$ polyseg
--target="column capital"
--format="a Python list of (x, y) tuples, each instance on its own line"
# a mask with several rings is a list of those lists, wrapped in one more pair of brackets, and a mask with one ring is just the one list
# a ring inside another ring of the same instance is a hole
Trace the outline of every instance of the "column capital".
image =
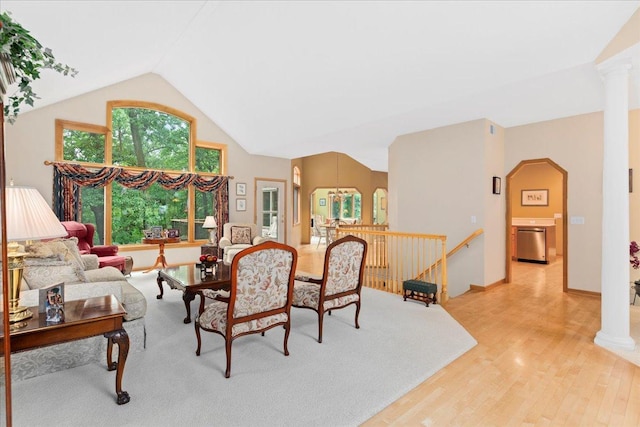
[(633, 66), (631, 58), (621, 58), (613, 61), (607, 61), (601, 64), (596, 67), (600, 75), (604, 77), (611, 75), (628, 75), (630, 70)]
[(628, 73), (629, 69), (638, 67), (640, 63), (640, 42), (622, 51), (610, 58), (596, 65), (596, 68), (600, 74), (603, 77), (613, 73), (619, 75), (624, 73)]

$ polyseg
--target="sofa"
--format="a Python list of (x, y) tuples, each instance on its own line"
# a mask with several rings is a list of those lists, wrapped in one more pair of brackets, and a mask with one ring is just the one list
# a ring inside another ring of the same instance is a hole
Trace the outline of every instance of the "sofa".
[[(26, 258), (20, 294), (20, 305), (30, 307), (38, 306), (39, 289), (58, 282), (65, 282), (64, 297), (66, 301), (112, 294), (121, 302), (126, 311), (124, 326), (130, 340), (129, 352), (142, 351), (146, 346), (146, 334), (144, 317), (147, 309), (147, 301), (143, 294), (129, 283), (124, 276), (117, 268), (109, 267), (99, 268), (98, 256), (94, 254), (79, 254), (76, 237), (65, 239), (57, 239), (52, 241), (40, 242), (25, 246)], [(106, 364), (107, 340), (101, 336), (89, 338), (11, 354), (12, 380), (20, 380), (94, 362)], [(114, 346), (114, 359), (117, 360), (117, 346)]]
[(258, 244), (266, 240), (261, 234), (260, 230), (256, 224), (244, 223), (227, 223), (223, 225), (223, 234), (219, 242), (219, 246), (223, 251), (223, 260), (225, 264), (230, 264), (234, 256), (242, 250)]

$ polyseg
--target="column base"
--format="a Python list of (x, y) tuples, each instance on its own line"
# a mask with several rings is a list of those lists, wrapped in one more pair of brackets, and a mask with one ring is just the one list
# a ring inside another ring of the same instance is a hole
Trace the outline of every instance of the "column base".
[(621, 337), (611, 336), (607, 334), (602, 331), (598, 331), (594, 340), (594, 343), (602, 347), (609, 348), (613, 347), (631, 351), (635, 349), (635, 341), (630, 337)]

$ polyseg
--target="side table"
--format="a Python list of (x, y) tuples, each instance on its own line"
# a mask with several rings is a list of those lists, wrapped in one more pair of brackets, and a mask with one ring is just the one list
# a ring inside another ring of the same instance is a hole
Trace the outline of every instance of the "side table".
[[(10, 333), (11, 352), (18, 352), (99, 335), (103, 335), (107, 340), (107, 371), (116, 371), (115, 385), (116, 395), (116, 401), (119, 405), (128, 403), (130, 399), (128, 392), (122, 390), (122, 380), (126, 361), (129, 349), (129, 338), (123, 327), (123, 319), (126, 311), (114, 295), (109, 295), (98, 297), (68, 301), (64, 303), (65, 321), (60, 323), (50, 324), (38, 311), (38, 307), (33, 307), (33, 317), (27, 320), (25, 326)], [(118, 360), (113, 362), (112, 357), (113, 344), (118, 345)], [(0, 345), (4, 344), (4, 334), (0, 329)]]
[(159, 247), (159, 255), (156, 260), (154, 266), (143, 272), (145, 273), (150, 272), (160, 265), (160, 268), (167, 268), (167, 264), (166, 259), (164, 254), (164, 250), (165, 244), (170, 243), (180, 243), (181, 239), (178, 237), (176, 238), (146, 238), (142, 239), (142, 244), (157, 244)]

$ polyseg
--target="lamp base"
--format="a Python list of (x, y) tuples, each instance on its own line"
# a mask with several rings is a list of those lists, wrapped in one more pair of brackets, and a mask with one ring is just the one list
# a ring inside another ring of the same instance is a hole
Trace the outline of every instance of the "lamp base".
[(9, 323), (14, 327), (22, 327), (26, 325), (26, 323), (20, 324), (17, 323), (23, 322), (33, 316), (33, 314), (27, 307), (23, 307), (19, 306), (14, 309), (10, 309), (9, 314)]
[(217, 241), (216, 243), (217, 237), (216, 230), (215, 228), (211, 228), (209, 232), (209, 240), (208, 244), (212, 246), (217, 246)]

